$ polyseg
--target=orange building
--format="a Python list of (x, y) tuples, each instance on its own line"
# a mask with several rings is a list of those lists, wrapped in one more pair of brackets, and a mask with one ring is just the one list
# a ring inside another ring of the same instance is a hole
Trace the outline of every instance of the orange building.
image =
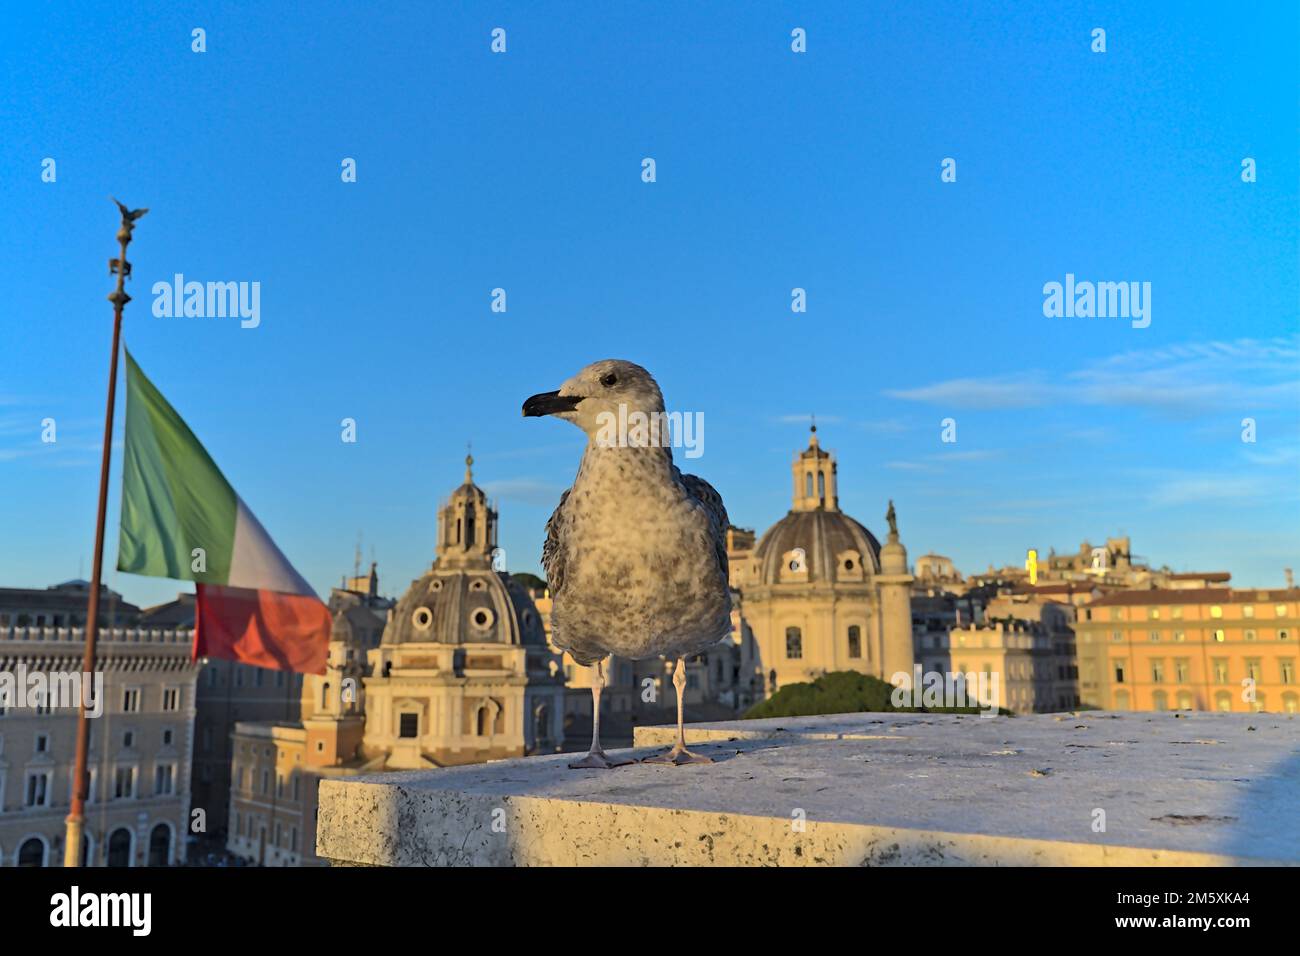
[(1105, 709), (1142, 711), (1184, 709), (1235, 712), (1265, 711), (1295, 713), (1300, 710), (1300, 683), (1296, 682), (1300, 639), (1300, 589), (1254, 590), (1204, 587), (1193, 589), (1173, 588), (1117, 592), (1100, 597), (1080, 608), (1076, 631), (1080, 673), (1080, 695), (1083, 705)]

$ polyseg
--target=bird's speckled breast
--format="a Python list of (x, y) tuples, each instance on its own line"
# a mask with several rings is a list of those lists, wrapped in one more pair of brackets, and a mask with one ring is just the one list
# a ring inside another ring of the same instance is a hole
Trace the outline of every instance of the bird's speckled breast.
[(726, 529), (714, 529), (709, 516), (662, 463), (668, 458), (656, 449), (589, 447), (565, 506), (565, 577), (562, 591), (554, 595), (553, 617), (557, 644), (568, 649), (579, 663), (589, 663), (609, 653), (635, 660), (661, 655), (672, 658), (697, 653), (725, 637), (730, 631), (730, 593), (717, 554), (717, 536)]

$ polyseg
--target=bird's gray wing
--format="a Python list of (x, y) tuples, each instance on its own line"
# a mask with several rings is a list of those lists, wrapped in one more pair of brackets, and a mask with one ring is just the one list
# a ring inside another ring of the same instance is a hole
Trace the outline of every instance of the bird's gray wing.
[(681, 473), (674, 467), (680, 480), (690, 496), (699, 502), (711, 520), (714, 543), (720, 570), (725, 578), (728, 574), (728, 561), (726, 547), (726, 532), (729, 525), (729, 519), (722, 497), (707, 481), (694, 475)]
[(564, 513), (564, 506), (571, 492), (571, 488), (563, 493), (559, 503), (546, 525), (546, 538), (543, 549), (542, 562), (547, 578), (547, 586), (553, 596), (563, 588), (566, 557), (566, 550), (563, 544), (563, 533), (567, 525), (567, 519)]

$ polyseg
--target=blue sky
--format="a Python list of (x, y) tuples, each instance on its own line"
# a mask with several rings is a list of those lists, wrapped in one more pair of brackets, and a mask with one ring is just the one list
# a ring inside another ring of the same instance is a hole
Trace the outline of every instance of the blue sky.
[[(0, 191), (9, 224), (0, 239), (5, 295), (0, 367), (0, 585), (41, 586), (89, 572), (108, 343), (116, 214), (106, 195), (152, 209), (136, 230), (125, 340), (290, 558), (322, 593), (350, 569), (359, 532), (390, 593), (400, 593), (432, 558), (436, 505), (460, 480), (466, 441), (473, 440), (478, 481), (499, 499), (502, 541), (512, 570), (538, 570), (544, 522), (576, 470), (582, 436), (560, 421), (522, 419), (519, 404), (599, 357), (630, 358), (654, 372), (672, 409), (705, 414), (704, 456), (682, 464), (720, 489), (735, 523), (763, 531), (789, 508), (789, 463), (815, 411), (824, 443), (839, 453), (841, 505), (881, 535), (889, 497), (912, 556), (937, 550), (969, 571), (1124, 531), (1140, 556), (1181, 569), (1228, 568), (1237, 584), (1281, 586), (1283, 566), (1300, 566), (1300, 387), (1297, 92), (1300, 15), (1295, 4), (745, 4), (447, 3), (274, 5), (71, 3), (15, 6), (0, 37)], [(179, 272), (189, 279), (261, 282), (261, 323), (153, 316), (151, 284)], [(1152, 283), (1152, 321), (1043, 317), (1043, 285), (1065, 278)], [(108, 572), (105, 580), (140, 604), (170, 599), (181, 584)], [(121, 456), (114, 461), (106, 568), (114, 566)], [(507, 30), (507, 53), (489, 52), (492, 28)], [(790, 51), (792, 28), (807, 29), (807, 54)], [(790, 311), (793, 287), (807, 289), (808, 312)], [(57, 420), (58, 442), (40, 443), (43, 418)], [(341, 182), (342, 158), (357, 159), (357, 183)], [(489, 310), (495, 287), (507, 289), (508, 313)], [(357, 420), (357, 443), (340, 441), (342, 418)], [(957, 182), (940, 182), (943, 158), (957, 159)], [(1242, 158), (1256, 159), (1258, 182), (1241, 182)], [(191, 52), (192, 28), (206, 29), (207, 53)], [(656, 159), (657, 183), (641, 182), (642, 158)], [(1106, 29), (1106, 53), (1090, 51), (1092, 28)], [(957, 420), (957, 443), (940, 441), (945, 417)], [(1240, 440), (1245, 417), (1257, 420), (1257, 442)], [(56, 159), (57, 182), (41, 182), (44, 158)]]

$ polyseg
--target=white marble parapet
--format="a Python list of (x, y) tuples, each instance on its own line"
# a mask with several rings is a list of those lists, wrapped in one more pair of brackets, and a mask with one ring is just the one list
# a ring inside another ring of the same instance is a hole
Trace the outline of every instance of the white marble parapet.
[[(1281, 714), (1084, 713), (1006, 717), (871, 713), (687, 725), (691, 748), (714, 757), (714, 765), (635, 765), (604, 771), (567, 769), (568, 755), (531, 757), (456, 768), (325, 780), (321, 785), (317, 849), (320, 856), (344, 865), (1187, 865), (1300, 864), (1300, 716)], [(634, 756), (644, 756), (671, 742), (674, 727), (638, 728)]]

